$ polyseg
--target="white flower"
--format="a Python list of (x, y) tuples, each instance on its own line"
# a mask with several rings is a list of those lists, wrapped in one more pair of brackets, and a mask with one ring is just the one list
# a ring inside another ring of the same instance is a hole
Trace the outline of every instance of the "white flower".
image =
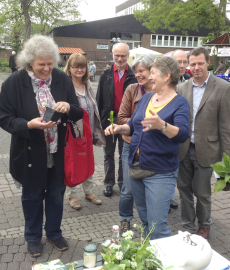
[(132, 269), (136, 269), (137, 267), (137, 263), (135, 262), (131, 262), (131, 267)]
[(115, 250), (118, 250), (122, 247), (119, 245), (115, 245), (117, 244), (113, 243), (110, 245), (110, 249), (111, 248)]
[(109, 263), (105, 261), (104, 262), (105, 265)]
[(138, 226), (136, 225), (135, 223), (133, 226), (134, 228)]
[(116, 259), (118, 260), (122, 260), (124, 256), (123, 252), (121, 250), (120, 252), (116, 252)]
[(127, 231), (122, 234), (122, 238), (123, 237), (126, 239), (132, 239), (132, 238), (134, 234), (134, 232), (130, 230), (131, 231)]

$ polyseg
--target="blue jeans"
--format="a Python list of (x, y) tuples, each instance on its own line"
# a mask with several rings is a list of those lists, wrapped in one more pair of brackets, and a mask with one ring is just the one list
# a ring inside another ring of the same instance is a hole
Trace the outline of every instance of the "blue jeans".
[(155, 225), (155, 229), (150, 236), (151, 241), (152, 240), (171, 236), (172, 233), (168, 226), (168, 213), (170, 206), (171, 201), (174, 195), (178, 172), (178, 169), (173, 172), (169, 173), (156, 174), (152, 176), (141, 179), (134, 179), (130, 177), (131, 186), (134, 199), (142, 225), (145, 229), (145, 237), (149, 233), (149, 229), (152, 227), (152, 223), (156, 223)]
[(121, 190), (119, 206), (119, 216), (121, 221), (125, 220), (130, 221), (133, 219), (133, 206), (134, 202), (132, 192), (128, 171), (129, 172), (128, 160), (129, 152), (129, 144), (126, 142), (123, 143), (122, 158), (123, 178), (123, 185)]
[(63, 212), (63, 204), (65, 188), (64, 181), (61, 183), (57, 183), (55, 167), (51, 167), (53, 168), (47, 169), (47, 189), (39, 188), (22, 188), (22, 196), (21, 198), (25, 221), (25, 230), (24, 234), (27, 242), (31, 242), (40, 241), (42, 237), (43, 211), (43, 200), (45, 200), (45, 213), (46, 217), (45, 228), (47, 238), (51, 240), (56, 240), (62, 236), (62, 232), (60, 228)]

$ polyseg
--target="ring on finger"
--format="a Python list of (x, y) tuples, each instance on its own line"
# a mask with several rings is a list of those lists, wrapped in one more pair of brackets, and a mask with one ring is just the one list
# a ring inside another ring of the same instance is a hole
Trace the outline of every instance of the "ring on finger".
[(149, 128), (152, 129), (152, 124), (151, 125), (150, 123)]

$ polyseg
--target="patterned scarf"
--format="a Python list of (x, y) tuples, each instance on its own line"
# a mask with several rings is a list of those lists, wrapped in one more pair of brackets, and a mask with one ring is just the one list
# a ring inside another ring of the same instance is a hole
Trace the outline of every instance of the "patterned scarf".
[[(34, 83), (38, 88), (39, 89), (34, 89), (34, 91), (36, 95), (36, 100), (38, 107), (40, 117), (43, 117), (45, 113), (47, 107), (54, 108), (52, 107), (56, 104), (54, 99), (49, 89), (51, 84), (51, 76), (46, 80), (45, 81), (38, 78), (34, 72), (28, 70), (28, 74), (31, 78)], [(45, 129), (44, 128), (44, 132), (47, 150), (48, 153), (53, 153), (57, 152), (58, 138), (57, 126), (53, 128)], [(61, 121), (61, 120), (60, 118), (57, 123), (58, 125)]]

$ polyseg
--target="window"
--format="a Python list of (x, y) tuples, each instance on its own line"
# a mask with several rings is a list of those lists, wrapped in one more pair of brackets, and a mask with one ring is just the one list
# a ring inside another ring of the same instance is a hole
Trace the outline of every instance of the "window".
[(158, 36), (158, 38), (157, 45), (160, 46), (162, 45), (162, 36)]
[(184, 47), (186, 47), (186, 37), (182, 37), (182, 42), (181, 46)]
[(168, 42), (169, 38), (168, 36), (164, 36), (164, 46), (168, 46)]
[(176, 46), (179, 47), (180, 47), (180, 45), (181, 37), (177, 36), (176, 39)]
[(193, 37), (188, 37), (188, 47), (192, 47), (193, 39)]
[(199, 46), (199, 39), (198, 37), (194, 37), (188, 36), (190, 37), (185, 36), (161, 35), (152, 34), (151, 37), (151, 46), (168, 47), (185, 47), (194, 48)]
[(174, 46), (174, 36), (170, 36), (170, 45), (168, 46)]
[(152, 46), (156, 46), (156, 35), (152, 35), (152, 39), (151, 44)]
[(194, 40), (193, 47), (198, 47), (198, 38), (196, 37), (194, 37)]

